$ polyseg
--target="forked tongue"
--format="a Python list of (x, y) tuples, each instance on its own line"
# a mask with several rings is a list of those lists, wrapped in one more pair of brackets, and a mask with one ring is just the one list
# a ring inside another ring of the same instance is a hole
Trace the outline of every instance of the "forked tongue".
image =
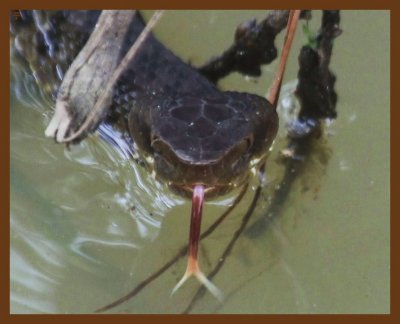
[(193, 190), (192, 203), (191, 219), (189, 239), (188, 252), (187, 267), (185, 273), (181, 279), (173, 289), (171, 295), (175, 293), (186, 281), (188, 279), (193, 276), (197, 278), (219, 301), (222, 301), (223, 297), (222, 293), (205, 275), (200, 269), (198, 262), (198, 247), (200, 235), (202, 213), (204, 198), (204, 185), (195, 185)]

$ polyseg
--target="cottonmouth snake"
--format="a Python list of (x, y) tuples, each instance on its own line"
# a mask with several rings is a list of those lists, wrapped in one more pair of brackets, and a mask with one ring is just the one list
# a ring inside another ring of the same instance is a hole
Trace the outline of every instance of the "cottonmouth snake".
[[(112, 100), (99, 122), (105, 121), (123, 123), (142, 154), (159, 177), (168, 183), (172, 189), (182, 194), (190, 196), (194, 184), (205, 185), (207, 197), (224, 193), (244, 183), (248, 177), (251, 161), (264, 156), (272, 143), (278, 129), (278, 118), (275, 110), (266, 99), (253, 94), (234, 92), (221, 92), (215, 85), (177, 57), (151, 34), (142, 45), (136, 56), (113, 89)], [(29, 65), (39, 85), (55, 99), (63, 75), (88, 39), (100, 15), (98, 11), (21, 11), (21, 16), (17, 19), (12, 19), (11, 28), (12, 49), (15, 55)], [(118, 50), (119, 58), (123, 57), (144, 27), (143, 20), (138, 11), (130, 23), (123, 43)], [(84, 109), (79, 109), (85, 103), (73, 102), (68, 112), (73, 122), (68, 132), (75, 131), (85, 118)], [(89, 93), (91, 89), (81, 89), (80, 94)], [(81, 94), (75, 101), (83, 100)]]

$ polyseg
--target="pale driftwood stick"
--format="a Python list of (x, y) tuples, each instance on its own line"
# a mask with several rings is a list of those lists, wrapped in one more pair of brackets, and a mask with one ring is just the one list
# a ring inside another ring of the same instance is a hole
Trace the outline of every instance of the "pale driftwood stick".
[[(139, 36), (128, 52), (116, 68), (112, 66), (107, 68), (112, 71), (113, 71), (110, 77), (105, 79), (107, 80), (104, 86), (100, 87), (101, 92), (92, 105), (86, 105), (90, 111), (88, 114), (86, 119), (76, 132), (67, 137), (65, 137), (70, 126), (71, 120), (68, 113), (68, 102), (61, 96), (66, 93), (64, 91), (60, 97), (60, 100), (57, 101), (56, 112), (46, 131), (46, 136), (54, 136), (57, 134), (56, 141), (67, 143), (76, 139), (86, 131), (92, 125), (97, 123), (102, 110), (109, 104), (112, 96), (112, 89), (119, 78), (128, 65), (135, 56), (138, 50), (144, 41), (163, 14), (163, 10), (157, 10), (154, 14), (149, 22)], [(125, 29), (130, 24), (126, 24), (127, 19), (132, 18), (135, 13), (134, 11), (116, 11), (114, 12), (108, 13), (111, 17), (107, 25), (103, 29), (107, 32), (107, 26), (110, 27), (113, 22), (116, 23), (115, 15), (120, 14), (129, 16), (123, 18)], [(76, 63), (77, 67), (71, 72), (73, 79), (73, 73), (77, 73), (74, 71), (79, 71), (79, 67), (83, 64), (80, 62), (88, 59), (84, 57)], [(101, 39), (101, 35), (96, 35), (94, 40), (98, 41)], [(88, 107), (94, 107), (91, 109)], [(67, 89), (67, 94), (69, 90)]]
[(164, 12), (163, 10), (157, 10), (153, 15), (151, 19), (148, 23), (145, 28), (114, 72), (108, 83), (104, 91), (93, 109), (88, 117), (84, 123), (77, 132), (68, 137), (63, 139), (62, 142), (69, 142), (75, 139), (85, 131), (90, 125), (92, 123), (96, 121), (97, 111), (101, 109), (102, 104), (111, 96), (111, 91), (113, 87), (123, 72), (134, 57), (140, 47), (153, 28), (162, 16)]
[[(129, 23), (134, 19), (135, 11), (122, 11), (108, 10), (102, 12), (91, 36), (84, 47), (72, 63), (65, 76), (60, 87), (57, 98), (55, 113), (44, 134), (49, 137), (56, 137), (57, 141), (61, 142), (70, 129), (76, 128), (81, 124), (90, 113), (96, 102), (103, 92), (103, 90), (119, 62), (119, 53), (129, 27)], [(111, 100), (110, 96), (103, 103), (102, 109), (106, 109), (105, 105)]]

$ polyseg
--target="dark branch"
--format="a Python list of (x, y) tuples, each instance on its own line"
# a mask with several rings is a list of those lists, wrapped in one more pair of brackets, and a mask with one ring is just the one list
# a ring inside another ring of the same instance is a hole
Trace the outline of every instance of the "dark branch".
[(337, 95), (334, 89), (336, 78), (334, 74), (329, 70), (329, 65), (331, 57), (333, 44), (334, 39), (342, 33), (339, 27), (340, 18), (339, 11), (323, 11), (322, 25), (316, 37), (317, 49), (312, 48), (310, 45), (303, 46), (299, 56), (299, 62), (298, 85), (296, 90), (296, 94), (301, 104), (301, 110), (299, 116), (299, 121), (305, 121), (309, 119), (313, 119), (336, 118), (337, 114), (335, 109), (337, 100)]
[(264, 216), (254, 223), (245, 233), (255, 238), (265, 232), (271, 222), (281, 211), (294, 183), (301, 175), (309, 164), (311, 155), (315, 153), (325, 154), (322, 152), (316, 152), (315, 139), (320, 137), (321, 131), (321, 121), (327, 118), (336, 118), (337, 114), (336, 109), (337, 95), (334, 89), (334, 85), (336, 78), (329, 69), (329, 64), (332, 53), (333, 41), (341, 32), (339, 26), (340, 18), (339, 11), (324, 11), (321, 27), (315, 39), (317, 43), (316, 49), (309, 45), (303, 47), (299, 56), (299, 63), (298, 84), (296, 93), (301, 105), (298, 117), (289, 125), (287, 150), (291, 152), (292, 158), (284, 159), (285, 167), (284, 175), (272, 197), (271, 203)]
[[(261, 65), (271, 63), (277, 56), (277, 50), (275, 44), (276, 35), (278, 34), (286, 27), (289, 14), (289, 10), (272, 10), (264, 20), (257, 24), (256, 19), (245, 22), (238, 26), (235, 33), (234, 42), (222, 55), (214, 58), (198, 69), (200, 73), (207, 77), (211, 81), (215, 83), (220, 79), (235, 71), (251, 76), (261, 76)], [(310, 18), (310, 11), (302, 11), (301, 18)]]

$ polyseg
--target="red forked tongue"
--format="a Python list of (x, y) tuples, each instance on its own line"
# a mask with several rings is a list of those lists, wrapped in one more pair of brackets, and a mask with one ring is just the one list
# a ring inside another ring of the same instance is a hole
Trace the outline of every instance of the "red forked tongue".
[(200, 269), (198, 262), (198, 247), (200, 235), (201, 225), (202, 213), (204, 198), (204, 189), (205, 189), (203, 185), (195, 185), (193, 190), (192, 203), (191, 219), (188, 250), (187, 268), (185, 273), (181, 279), (173, 289), (171, 295), (175, 293), (184, 283), (186, 280), (192, 276), (195, 276), (217, 299), (221, 301), (223, 299), (221, 291), (208, 279)]

